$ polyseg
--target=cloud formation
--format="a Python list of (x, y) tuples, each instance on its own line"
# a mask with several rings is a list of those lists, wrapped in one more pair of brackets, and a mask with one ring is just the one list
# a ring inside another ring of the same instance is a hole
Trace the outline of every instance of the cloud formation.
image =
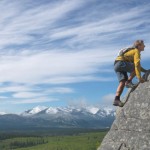
[[(0, 79), (1, 99), (11, 98), (18, 103), (18, 102), (23, 103), (40, 102), (41, 99), (45, 99), (45, 101), (51, 101), (56, 99), (49, 96), (55, 93), (64, 94), (74, 93), (75, 89), (69, 86), (74, 83), (93, 82), (93, 81), (106, 82), (113, 81), (113, 63), (119, 48), (126, 47), (137, 39), (144, 39), (147, 46), (150, 29), (149, 24), (150, 3), (147, 1), (137, 3), (135, 0), (122, 2), (120, 1), (105, 2), (101, 2), (98, 0), (89, 0), (85, 1), (79, 0), (67, 0), (49, 1), (45, 0), (41, 1), (30, 1), (28, 0), (16, 1), (5, 0), (0, 2), (0, 10), (4, 13), (0, 17), (1, 22), (0, 25)], [(147, 61), (150, 56), (149, 45), (146, 49), (142, 58)], [(44, 85), (45, 89), (40, 85)]]

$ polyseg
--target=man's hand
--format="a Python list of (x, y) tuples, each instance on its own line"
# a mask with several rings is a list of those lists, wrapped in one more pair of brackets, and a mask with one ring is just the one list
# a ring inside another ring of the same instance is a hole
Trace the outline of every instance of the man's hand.
[(139, 80), (140, 83), (144, 83), (145, 81), (145, 79), (141, 78)]

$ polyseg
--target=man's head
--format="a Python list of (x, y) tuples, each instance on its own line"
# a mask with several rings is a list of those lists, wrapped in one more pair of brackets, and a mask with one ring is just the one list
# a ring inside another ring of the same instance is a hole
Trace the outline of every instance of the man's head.
[(138, 49), (140, 51), (144, 51), (144, 46), (145, 48), (144, 41), (142, 40), (136, 40), (134, 43), (134, 47)]

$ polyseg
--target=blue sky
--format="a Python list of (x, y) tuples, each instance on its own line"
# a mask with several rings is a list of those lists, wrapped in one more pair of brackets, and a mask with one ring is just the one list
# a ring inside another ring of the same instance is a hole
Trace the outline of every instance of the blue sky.
[(78, 107), (86, 105), (99, 106), (112, 106), (112, 104), (118, 83), (117, 78), (113, 69), (113, 63), (119, 50), (120, 49), (131, 45), (137, 39), (143, 39), (146, 45), (145, 50), (142, 54), (142, 66), (148, 69), (150, 62), (150, 38), (150, 2), (146, 0), (141, 1), (137, 0), (128, 0), (124, 1), (116, 0), (106, 1), (98, 0), (35, 0), (37, 1), (29, 0), (12, 0), (0, 0), (0, 11), (1, 9), (0, 22), (0, 112), (15, 113), (19, 113), (38, 105), (51, 106), (55, 107), (62, 106), (74, 105)]

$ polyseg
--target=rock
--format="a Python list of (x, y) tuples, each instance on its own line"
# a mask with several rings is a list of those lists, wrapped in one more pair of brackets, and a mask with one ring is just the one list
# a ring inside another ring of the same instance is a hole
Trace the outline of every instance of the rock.
[(118, 107), (116, 111), (116, 118), (112, 125), (110, 130), (105, 137), (98, 150), (150, 150), (150, 80), (150, 70), (142, 77), (147, 81), (143, 83), (141, 83), (134, 89), (129, 89), (126, 96), (125, 100), (125, 104), (122, 108)]

